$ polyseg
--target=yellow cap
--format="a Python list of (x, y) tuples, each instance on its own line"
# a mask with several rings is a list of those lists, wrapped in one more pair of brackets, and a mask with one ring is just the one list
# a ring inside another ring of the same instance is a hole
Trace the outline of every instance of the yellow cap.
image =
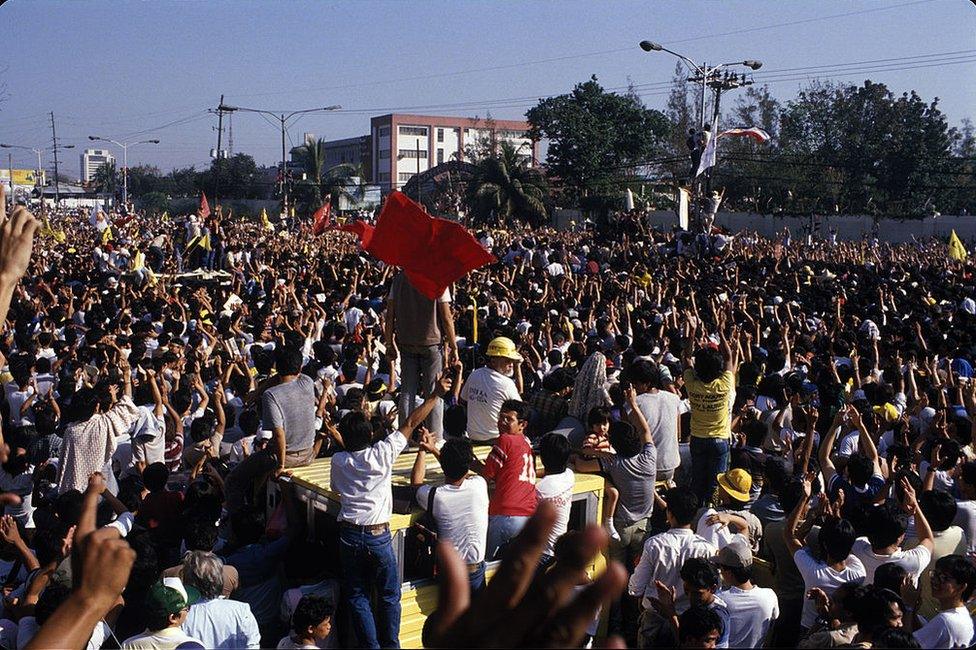
[(497, 337), (488, 344), (486, 355), (489, 357), (500, 357), (517, 361), (522, 361), (522, 357), (517, 351), (516, 347), (513, 341), (506, 337)]

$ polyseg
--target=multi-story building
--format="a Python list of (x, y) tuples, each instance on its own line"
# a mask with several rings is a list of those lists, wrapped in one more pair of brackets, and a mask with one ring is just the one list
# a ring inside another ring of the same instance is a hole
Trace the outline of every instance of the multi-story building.
[(452, 160), (471, 160), (470, 153), (482, 146), (503, 141), (511, 142), (531, 166), (538, 165), (538, 144), (528, 137), (529, 123), (521, 121), (398, 114), (389, 114), (372, 118), (369, 140), (371, 159), (371, 181), (381, 187), (384, 193), (401, 188), (417, 173), (421, 173), (439, 164)]
[(105, 163), (114, 164), (115, 159), (108, 150), (102, 149), (85, 149), (80, 158), (80, 174), (82, 182), (86, 183), (90, 182), (96, 170)]

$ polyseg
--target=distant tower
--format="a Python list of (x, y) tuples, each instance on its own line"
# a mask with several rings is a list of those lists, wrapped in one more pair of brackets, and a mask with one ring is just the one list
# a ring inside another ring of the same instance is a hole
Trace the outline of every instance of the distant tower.
[(229, 112), (228, 115), (228, 156), (232, 158), (234, 150), (233, 139), (233, 112)]

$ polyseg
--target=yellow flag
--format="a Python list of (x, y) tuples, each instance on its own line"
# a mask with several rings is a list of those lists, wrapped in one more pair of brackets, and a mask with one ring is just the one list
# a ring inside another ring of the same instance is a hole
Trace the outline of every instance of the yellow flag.
[(107, 226), (102, 232), (101, 242), (103, 245), (109, 243), (111, 238), (111, 227)]
[(953, 229), (948, 242), (948, 252), (951, 259), (958, 261), (965, 261), (968, 256), (968, 252)]
[(161, 216), (161, 220), (165, 222), (169, 221), (169, 218), (168, 211), (164, 211), (164, 212)]
[(133, 271), (137, 271), (143, 268), (145, 263), (145, 255), (141, 251), (137, 251), (133, 258), (131, 263)]
[(53, 237), (57, 243), (64, 244), (66, 241), (66, 234), (63, 229), (61, 229), (52, 232)]
[(270, 231), (274, 231), (274, 226), (270, 221), (267, 214), (266, 209), (263, 208), (261, 215), (261, 222), (264, 229)]
[(199, 246), (203, 249), (208, 251), (212, 250), (211, 242), (209, 233), (202, 236), (199, 241)]

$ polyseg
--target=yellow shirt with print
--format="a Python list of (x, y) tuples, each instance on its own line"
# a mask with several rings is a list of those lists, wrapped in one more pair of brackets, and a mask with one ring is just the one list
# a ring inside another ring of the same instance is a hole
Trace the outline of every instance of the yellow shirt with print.
[(684, 380), (691, 407), (691, 436), (701, 438), (729, 438), (731, 434), (731, 405), (734, 398), (735, 379), (732, 373), (724, 370), (717, 379), (707, 383), (699, 380), (692, 368), (684, 372)]

